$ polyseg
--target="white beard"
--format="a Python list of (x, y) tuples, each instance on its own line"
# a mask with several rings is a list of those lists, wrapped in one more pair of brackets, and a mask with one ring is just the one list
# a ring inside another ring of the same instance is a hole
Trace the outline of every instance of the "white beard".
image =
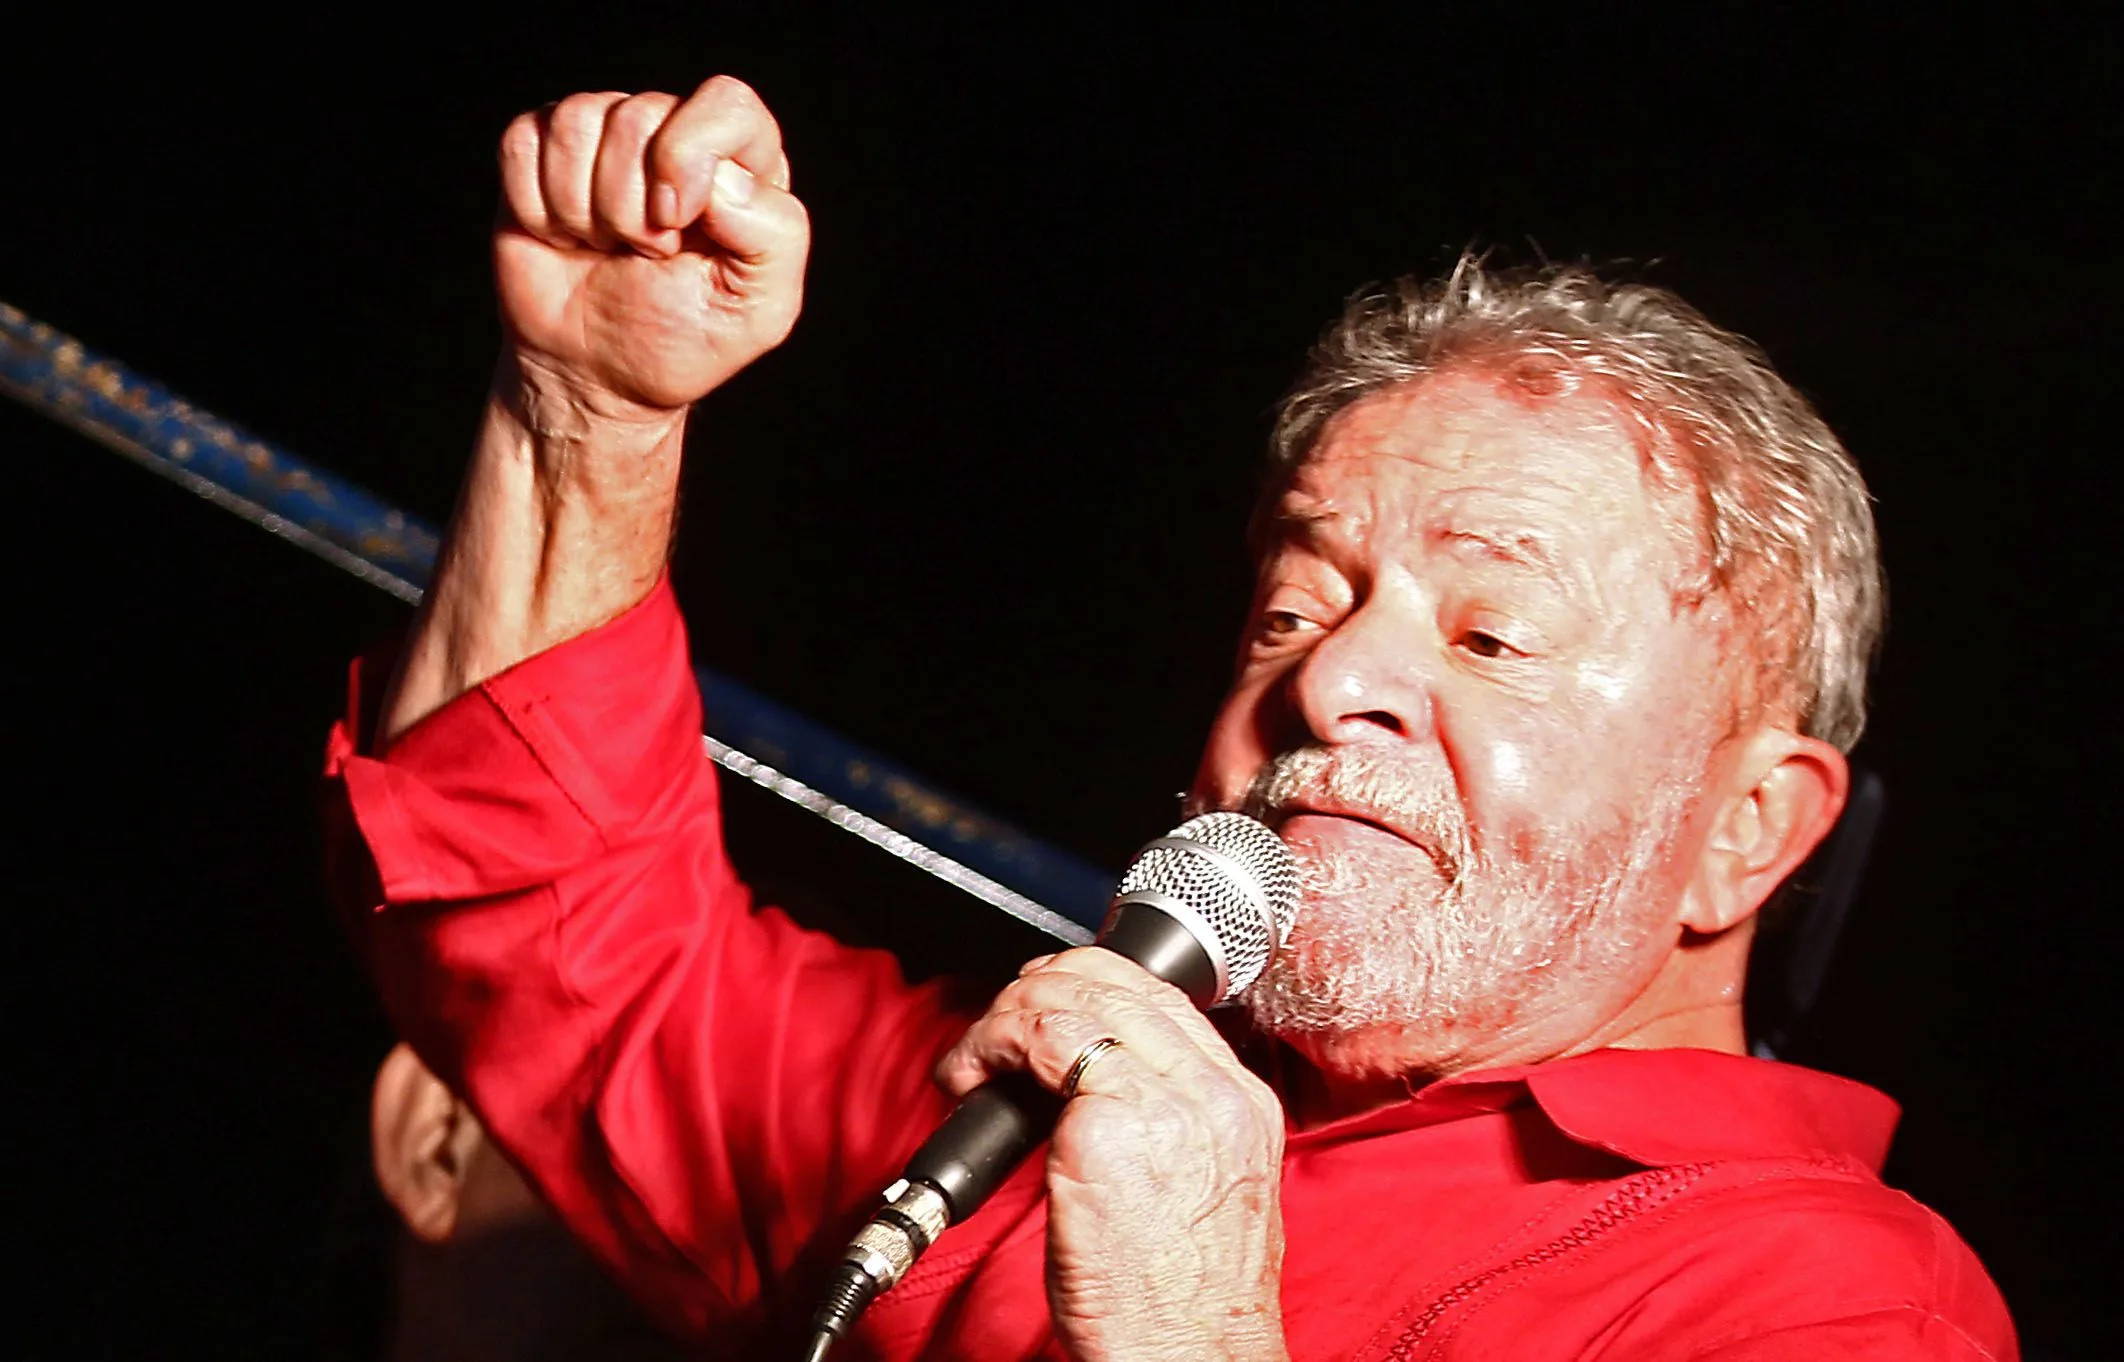
[(1418, 782), (1413, 773), (1360, 748), (1307, 747), (1283, 754), (1264, 766), (1249, 791), (1243, 809), (1276, 827), (1286, 806), (1319, 803), (1360, 811), (1424, 845), (1436, 867), (1412, 874), (1413, 848), (1382, 842), (1380, 854), (1296, 843), (1302, 888), (1295, 928), (1243, 1000), (1261, 1030), (1294, 1043), (1381, 1031), (1417, 1067), (1480, 1036), (1497, 1036), (1564, 1003), (1581, 981), (1620, 977), (1645, 944), (1644, 901), (1678, 837), (1687, 797), (1679, 782), (1663, 781), (1633, 808), (1632, 822), (1602, 827), (1540, 829), (1504, 854), (1475, 840), (1464, 812), (1442, 780)]

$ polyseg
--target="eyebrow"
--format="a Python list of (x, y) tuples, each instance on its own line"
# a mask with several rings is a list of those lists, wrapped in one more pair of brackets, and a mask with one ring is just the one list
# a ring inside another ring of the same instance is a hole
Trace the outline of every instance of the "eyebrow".
[(1275, 538), (1291, 537), (1309, 539), (1319, 538), (1319, 529), (1344, 519), (1339, 513), (1320, 507), (1278, 505), (1265, 519), (1264, 528)]
[(1478, 556), (1545, 575), (1563, 585), (1565, 576), (1552, 541), (1547, 536), (1529, 531), (1499, 531), (1444, 524), (1428, 528), (1425, 537), (1432, 542), (1455, 548), (1465, 546)]
[[(1443, 520), (1424, 528), (1423, 537), (1428, 544), (1442, 545), (1495, 561), (1561, 578), (1564, 571), (1550, 536), (1531, 530), (1511, 530), (1480, 527)], [(1273, 537), (1316, 541), (1324, 537), (1323, 532), (1347, 520), (1343, 514), (1323, 507), (1283, 505), (1267, 517), (1265, 527)]]
[[(1538, 530), (1474, 524), (1453, 519), (1450, 511), (1422, 529), (1422, 539), (1427, 546), (1445, 549), (1451, 556), (1498, 564), (1542, 578), (1567, 595), (1580, 595), (1572, 573), (1567, 572), (1552, 537)], [(1321, 506), (1280, 505), (1265, 519), (1263, 545), (1295, 541), (1318, 551), (1336, 527), (1347, 522), (1347, 515)]]

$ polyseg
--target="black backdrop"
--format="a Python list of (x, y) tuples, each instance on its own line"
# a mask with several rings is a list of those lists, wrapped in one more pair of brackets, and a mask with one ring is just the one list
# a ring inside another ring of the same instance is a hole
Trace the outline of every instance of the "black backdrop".
[[(99, 26), (13, 44), (0, 216), (0, 296), (420, 513), (444, 517), (496, 341), (484, 264), (493, 141), (510, 114), (579, 88), (682, 88), (719, 69), (751, 79), (781, 115), (817, 233), (809, 310), (793, 340), (699, 414), (678, 575), (702, 655), (1017, 821), (1107, 865), (1165, 826), (1222, 680), (1246, 578), (1238, 530), (1269, 407), (1312, 333), (1359, 282), (1440, 264), (1469, 241), (1639, 265), (1767, 348), (1852, 444), (1876, 491), (1893, 592), (1891, 639), (1862, 756), (1887, 776), (1891, 817), (1806, 1059), (1889, 1089), (1908, 1109), (1889, 1176), (1950, 1215), (1994, 1270), (2038, 1355), (2094, 1356), (2116, 1340), (2114, 1180), (2100, 1114), (2116, 1073), (2097, 993), (2115, 978), (2111, 882), (2096, 855), (2112, 821), (2114, 615), (2101, 467), (2114, 464), (2111, 214), (2096, 208), (2116, 185), (2115, 31), (2069, 22), (1624, 18), (1408, 5), (1393, 19), (1296, 11), (1270, 27), (1027, 8), (976, 22), (726, 4), (660, 17), (521, 7), (482, 32), (318, 15), (225, 31)], [(8, 716), (19, 1127), (17, 1234), (38, 1263), (12, 1331), (33, 1356), (113, 1355), (189, 1342), (264, 1357), (312, 1352), (325, 1221), (360, 1147), (366, 1076), (388, 1039), (334, 936), (316, 879), (311, 780), (348, 655), (395, 625), (396, 604), (21, 410), (0, 404), (14, 519)], [(740, 852), (799, 899), (825, 894), (924, 969), (1013, 961), (1030, 938), (751, 802), (739, 808)]]

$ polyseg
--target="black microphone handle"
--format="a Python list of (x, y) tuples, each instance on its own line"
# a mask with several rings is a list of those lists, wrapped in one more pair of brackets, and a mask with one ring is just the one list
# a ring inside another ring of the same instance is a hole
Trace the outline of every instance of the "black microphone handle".
[[(957, 1224), (973, 1214), (1049, 1133), (1059, 1115), (1060, 1099), (1024, 1072), (999, 1075), (968, 1094), (907, 1163), (904, 1175), (910, 1182), (926, 1182), (942, 1193), (950, 1207), (950, 1223)], [(1151, 903), (1124, 900), (1111, 911), (1096, 943), (1139, 964), (1150, 973), (1181, 988), (1199, 1008), (1216, 1001), (1216, 969), (1202, 943), (1176, 918)]]
[(1060, 1098), (1042, 1087), (1027, 1073), (1015, 1072), (997, 1076), (966, 1095), (907, 1163), (904, 1175), (911, 1182), (926, 1182), (942, 1193), (950, 1207), (950, 1223), (960, 1223), (980, 1207), (1048, 1134), (1059, 1115)]

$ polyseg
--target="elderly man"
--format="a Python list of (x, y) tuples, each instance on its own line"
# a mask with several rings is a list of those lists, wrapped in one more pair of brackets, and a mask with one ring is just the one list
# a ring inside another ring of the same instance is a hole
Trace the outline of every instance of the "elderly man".
[(1230, 694), (1213, 724), (1191, 800), (1265, 818), (1294, 849), (1307, 882), (1298, 925), (1226, 1034), (1133, 964), (1093, 948), (1034, 961), (985, 1009), (753, 907), (724, 859), (679, 618), (663, 576), (688, 407), (784, 336), (797, 315), (807, 227), (772, 120), (745, 86), (719, 78), (692, 96), (581, 94), (514, 123), (504, 137), (496, 273), (509, 340), (438, 579), (390, 681), (370, 663), (331, 748), (342, 867), (393, 1017), (573, 1228), (673, 1328), (702, 1337), (761, 1339), (805, 1315), (841, 1240), (960, 1091), (1016, 1068), (1055, 1090), (1093, 1041), (1119, 1039), (1084, 1070), (1046, 1151), (871, 1308), (851, 1346), (869, 1357), (2010, 1357), (2016, 1347), (2001, 1301), (1971, 1253), (1938, 1218), (1878, 1182), (1894, 1104), (1854, 1083), (1744, 1057), (1740, 994), (1755, 912), (1838, 816), (1881, 601), (1865, 490), (1831, 433), (1751, 349), (1664, 293), (1563, 270), (1497, 278), (1477, 267), (1355, 305), (1320, 345), (1278, 424), (1274, 485), (1257, 520), (1260, 579)]

